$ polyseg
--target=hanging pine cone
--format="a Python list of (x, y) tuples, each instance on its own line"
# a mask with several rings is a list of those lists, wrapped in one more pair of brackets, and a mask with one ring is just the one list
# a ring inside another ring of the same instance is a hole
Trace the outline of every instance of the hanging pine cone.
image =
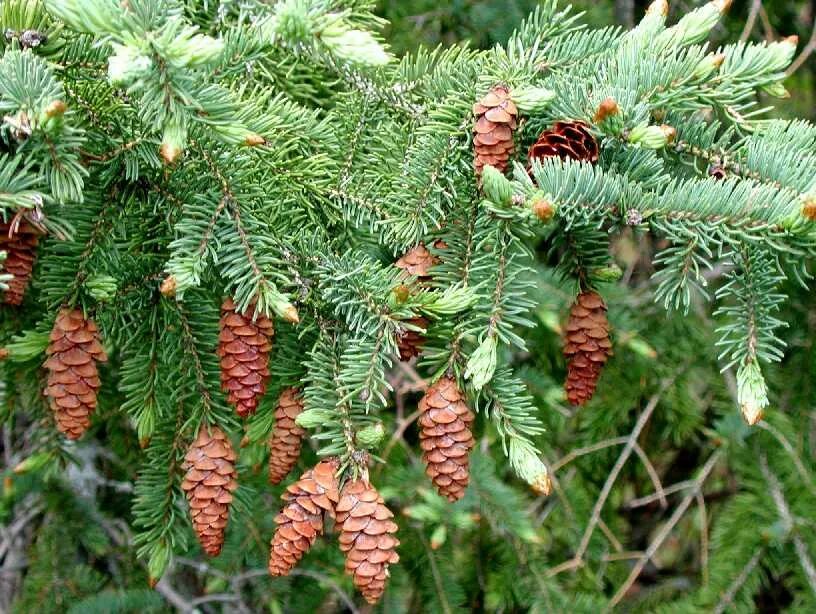
[(584, 291), (578, 295), (576, 301), (571, 308), (569, 320), (566, 329), (564, 352), (567, 362), (568, 371), (565, 386), (568, 401), (573, 405), (584, 405), (593, 395), (603, 366), (613, 353), (610, 337), (610, 329), (606, 314), (606, 307), (601, 296), (593, 291)]
[(275, 519), (277, 526), (270, 548), (269, 573), (273, 576), (286, 576), (313, 544), (317, 537), (323, 533), (324, 523), (324, 515), (335, 518), (335, 507), (339, 499), (339, 484), (336, 474), (340, 463), (335, 459), (327, 459), (319, 463), (312, 469), (307, 470), (298, 481), (289, 486), (282, 497), (286, 504)]
[(548, 157), (557, 156), (563, 160), (568, 159), (593, 163), (597, 162), (599, 155), (599, 150), (597, 142), (585, 123), (580, 121), (559, 121), (554, 124), (552, 128), (541, 133), (538, 139), (530, 148), (528, 152), (528, 163), (531, 167), (533, 160), (542, 160)]
[(423, 450), (423, 459), (426, 464), (426, 474), (430, 477), (440, 494), (452, 502), (462, 497), (469, 482), (469, 452), (475, 444), (470, 427), (474, 419), (474, 415), (465, 404), (463, 395), (454, 380), (448, 377), (443, 377), (429, 387), (419, 404), (420, 445)]
[(70, 439), (78, 439), (90, 427), (90, 418), (97, 405), (97, 393), (101, 383), (98, 375), (97, 362), (105, 362), (107, 357), (100, 343), (98, 328), (92, 320), (85, 318), (81, 309), (64, 309), (59, 311), (49, 338), (49, 344), (46, 350), (47, 359), (44, 365), (48, 372), (45, 393), (49, 398), (49, 404), (54, 413), (58, 429)]
[(481, 176), (484, 166), (490, 165), (502, 172), (506, 170), (510, 157), (514, 152), (513, 132), (517, 126), (518, 111), (510, 96), (508, 88), (504, 86), (496, 86), (489, 91), (486, 96), (473, 106), (473, 112), (477, 118), (474, 127), (474, 166), (477, 176)]
[(389, 574), (388, 566), (399, 561), (399, 556), (395, 550), (400, 542), (394, 536), (398, 529), (392, 514), (375, 488), (363, 479), (346, 482), (340, 494), (340, 500), (336, 507), (337, 522), (340, 527), (339, 543), (341, 549), (346, 555), (346, 572), (353, 577), (354, 584), (361, 592), (368, 603), (375, 604), (382, 597)]
[(182, 485), (189, 502), (193, 527), (204, 550), (209, 556), (217, 556), (222, 549), (228, 518), (230, 505), (233, 499), (232, 494), (238, 487), (235, 463), (236, 455), (225, 433), (219, 427), (202, 425), (195, 440), (191, 445), (186, 455), (182, 467), (186, 472)]
[(39, 239), (40, 233), (37, 229), (26, 221), (22, 221), (15, 230), (10, 223), (0, 223), (0, 250), (6, 251), (7, 256), (2, 265), (2, 273), (11, 274), (15, 277), (8, 282), (8, 289), (4, 293), (3, 299), (6, 304), (15, 305), (20, 305), (30, 281), (36, 256), (36, 250)]
[(235, 406), (239, 416), (246, 417), (254, 413), (261, 398), (265, 392), (269, 374), (268, 366), (271, 347), (271, 339), (274, 334), (274, 327), (272, 321), (262, 314), (255, 314), (255, 309), (252, 305), (245, 314), (239, 313), (235, 304), (230, 297), (223, 301), (220, 323), (219, 345), (217, 353), (220, 358), (222, 388), (227, 395), (229, 402)]
[[(421, 242), (396, 261), (395, 266), (404, 270), (409, 274), (416, 277), (420, 284), (426, 284), (431, 280), (430, 269), (439, 262)], [(406, 361), (421, 354), (422, 348), (426, 341), (425, 335), (417, 331), (405, 329), (400, 333), (397, 343), (401, 360)], [(407, 323), (422, 329), (426, 330), (430, 322), (425, 318), (421, 316), (407, 320)]]
[(270, 452), (269, 463), (269, 480), (271, 484), (278, 484), (286, 477), (297, 462), (300, 452), (302, 440), (305, 433), (304, 429), (297, 425), (295, 421), (298, 415), (303, 411), (304, 405), (297, 388), (287, 388), (281, 393), (275, 413), (276, 422), (269, 443)]

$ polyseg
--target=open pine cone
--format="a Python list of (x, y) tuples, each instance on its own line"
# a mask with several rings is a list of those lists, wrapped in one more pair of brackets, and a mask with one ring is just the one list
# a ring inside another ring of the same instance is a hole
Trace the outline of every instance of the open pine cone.
[(473, 105), (473, 112), (476, 117), (474, 128), (474, 166), (477, 176), (481, 175), (484, 166), (491, 165), (503, 173), (506, 169), (510, 158), (514, 151), (513, 131), (517, 128), (518, 111), (510, 96), (509, 89), (501, 85), (493, 88), (477, 103)]
[(597, 142), (586, 124), (580, 121), (558, 121), (551, 128), (541, 133), (538, 139), (530, 148), (528, 152), (528, 163), (531, 167), (533, 160), (542, 160), (548, 157), (556, 156), (562, 159), (569, 159), (593, 163), (597, 162), (599, 155), (599, 150)]
[(564, 354), (567, 360), (568, 372), (565, 387), (568, 400), (572, 405), (582, 405), (593, 397), (602, 368), (613, 352), (609, 333), (610, 329), (606, 314), (606, 307), (601, 296), (593, 291), (586, 291), (579, 294), (571, 309), (565, 335)]

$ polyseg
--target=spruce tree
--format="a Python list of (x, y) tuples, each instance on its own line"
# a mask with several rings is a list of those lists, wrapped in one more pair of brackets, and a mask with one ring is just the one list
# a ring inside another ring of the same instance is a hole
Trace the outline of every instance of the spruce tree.
[[(2, 387), (5, 461), (4, 523), (44, 514), (48, 521), (32, 542), (17, 607), (25, 610), (49, 581), (49, 563), (69, 577), (51, 606), (86, 611), (162, 607), (143, 580), (178, 609), (220, 602), (237, 611), (268, 605), (309, 612), (323, 602), (354, 611), (354, 588), (385, 611), (598, 611), (625, 601), (644, 611), (720, 611), (757, 605), (763, 582), (780, 581), (783, 601), (805, 610), (816, 605), (813, 531), (806, 531), (816, 498), (807, 410), (768, 408), (786, 403), (776, 362), (813, 369), (806, 318), (786, 296), (813, 285), (809, 267), (816, 251), (816, 130), (809, 122), (772, 120), (757, 95), (787, 97), (782, 81), (797, 49), (795, 38), (711, 48), (705, 42), (730, 3), (714, 0), (669, 23), (666, 0), (656, 0), (633, 30), (586, 28), (577, 13), (545, 0), (501, 46), (479, 51), (460, 45), (395, 57), (381, 38), (383, 25), (369, 0), (281, 0), (275, 3), (178, 0), (6, 0), (0, 6), (0, 204), (3, 234)], [(128, 561), (127, 584), (107, 583), (91, 564), (71, 566), (80, 542), (82, 556)], [(677, 457), (650, 462), (666, 441), (693, 456), (691, 476)], [(693, 553), (668, 540), (679, 525), (696, 523), (685, 531), (701, 541)], [(662, 582), (654, 568), (690, 562), (695, 572)], [(711, 531), (705, 492), (715, 502), (713, 481), (726, 495)], [(59, 524), (96, 528), (75, 541)], [(647, 261), (627, 260), (625, 246), (641, 247)], [(180, 593), (184, 569), (199, 575)]]

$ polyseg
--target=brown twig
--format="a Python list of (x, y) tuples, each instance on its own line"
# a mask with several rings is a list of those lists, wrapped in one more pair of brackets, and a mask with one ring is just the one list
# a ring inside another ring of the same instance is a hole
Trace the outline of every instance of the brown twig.
[(739, 39), (742, 42), (746, 42), (754, 28), (756, 20), (762, 6), (762, 0), (752, 0), (752, 2), (748, 17)]
[(674, 511), (668, 520), (655, 537), (641, 557), (637, 561), (627, 578), (610, 601), (609, 608), (616, 606), (623, 598), (639, 576), (646, 564), (654, 555), (683, 516), (690, 505), (700, 491), (705, 481), (710, 474), (720, 457), (719, 449), (712, 454), (695, 479), (693, 488), (684, 498)]
[(802, 50), (789, 66), (785, 73), (788, 77), (799, 69), (816, 49), (816, 19), (815, 17), (810, 37)]

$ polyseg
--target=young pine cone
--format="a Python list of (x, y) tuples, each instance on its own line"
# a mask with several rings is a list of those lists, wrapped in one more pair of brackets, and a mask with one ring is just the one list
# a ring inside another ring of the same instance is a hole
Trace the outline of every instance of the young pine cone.
[(204, 550), (209, 556), (217, 556), (223, 546), (225, 531), (228, 522), (229, 510), (233, 498), (232, 494), (238, 487), (235, 463), (236, 455), (225, 433), (219, 427), (202, 425), (195, 440), (191, 445), (186, 455), (182, 468), (187, 471), (181, 486), (188, 497), (193, 527)]
[[(415, 276), (420, 284), (426, 284), (431, 280), (430, 269), (439, 262), (421, 242), (396, 261), (395, 266), (404, 270), (410, 275)], [(399, 335), (397, 342), (401, 361), (406, 361), (421, 354), (422, 348), (426, 341), (425, 335), (417, 331), (405, 329)], [(426, 330), (430, 322), (425, 318), (420, 316), (406, 321), (411, 325)]]
[(282, 497), (286, 504), (275, 519), (277, 528), (272, 540), (268, 568), (271, 576), (286, 576), (310, 548), (318, 536), (323, 533), (325, 514), (334, 519), (336, 505), (339, 499), (339, 485), (336, 473), (339, 467), (339, 461), (335, 459), (328, 459), (320, 462), (313, 468), (306, 471), (298, 481), (289, 486)]
[(566, 328), (564, 354), (567, 360), (568, 371), (565, 386), (568, 401), (573, 405), (584, 405), (593, 395), (603, 366), (613, 353), (610, 337), (610, 329), (606, 314), (606, 307), (600, 295), (593, 291), (586, 291), (579, 294), (571, 309), (568, 323)]
[(368, 603), (374, 604), (382, 597), (389, 574), (388, 565), (399, 562), (399, 556), (395, 550), (400, 542), (394, 536), (398, 529), (392, 514), (375, 488), (363, 479), (346, 482), (340, 494), (340, 500), (336, 507), (337, 522), (340, 527), (339, 543), (341, 549), (346, 555), (346, 572), (352, 576), (354, 584), (361, 592)]
[(2, 264), (2, 273), (10, 274), (14, 276), (8, 283), (8, 289), (4, 293), (3, 299), (6, 304), (15, 305), (21, 304), (30, 281), (36, 256), (36, 250), (40, 234), (38, 230), (24, 220), (12, 234), (12, 224), (0, 222), (0, 250), (5, 251), (7, 255), (5, 260)]
[(543, 160), (548, 157), (558, 157), (563, 160), (568, 159), (593, 163), (597, 162), (599, 155), (599, 150), (597, 142), (585, 123), (578, 121), (563, 121), (554, 123), (553, 127), (541, 133), (538, 139), (530, 148), (528, 154), (528, 163), (531, 167), (533, 160)]
[(269, 480), (271, 484), (278, 484), (286, 477), (297, 462), (300, 452), (302, 440), (305, 433), (304, 429), (297, 425), (295, 421), (298, 415), (303, 411), (304, 405), (297, 388), (287, 388), (281, 393), (275, 413), (276, 422), (269, 443), (270, 452), (269, 463)]
[(419, 403), (420, 446), (423, 450), (423, 459), (426, 464), (426, 474), (430, 477), (440, 494), (452, 502), (462, 497), (469, 482), (469, 453), (475, 443), (470, 427), (475, 417), (463, 400), (463, 395), (454, 380), (444, 376), (429, 387)]
[(226, 298), (222, 305), (222, 316), (220, 320), (219, 346), (217, 352), (220, 359), (222, 389), (227, 393), (228, 401), (235, 406), (239, 416), (246, 417), (254, 413), (261, 398), (265, 392), (269, 374), (268, 366), (271, 347), (271, 339), (274, 334), (274, 326), (270, 319), (260, 314), (255, 314), (254, 305), (244, 314), (238, 312), (235, 304), (231, 298)]
[(106, 361), (107, 357), (100, 343), (98, 328), (92, 320), (85, 318), (81, 309), (64, 309), (59, 311), (49, 338), (49, 344), (46, 350), (47, 359), (44, 365), (48, 372), (45, 393), (49, 398), (49, 404), (54, 413), (58, 429), (70, 439), (78, 439), (89, 428), (91, 416), (97, 405), (97, 393), (101, 383), (98, 373), (97, 363)]
[(502, 172), (506, 170), (510, 157), (514, 152), (513, 132), (517, 126), (518, 111), (510, 97), (509, 90), (504, 86), (496, 86), (489, 91), (486, 96), (473, 106), (473, 112), (477, 118), (474, 127), (474, 166), (477, 176), (481, 176), (484, 166), (490, 165)]

